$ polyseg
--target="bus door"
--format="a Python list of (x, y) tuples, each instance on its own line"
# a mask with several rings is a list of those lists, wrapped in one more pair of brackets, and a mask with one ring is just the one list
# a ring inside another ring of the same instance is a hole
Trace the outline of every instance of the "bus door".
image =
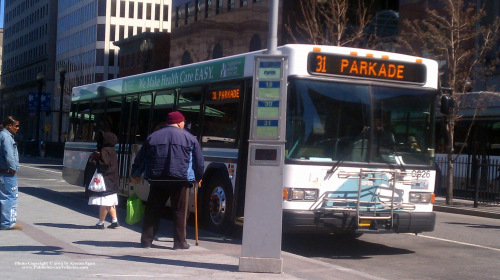
[(131, 164), (132, 146), (134, 139), (133, 133), (135, 130), (136, 123), (133, 121), (137, 119), (138, 95), (132, 95), (130, 96), (125, 96), (122, 103), (119, 133), (118, 142), (119, 140), (118, 154), (119, 172), (120, 182), (118, 187), (119, 193), (122, 193), (128, 196), (130, 194), (129, 183), (130, 170)]

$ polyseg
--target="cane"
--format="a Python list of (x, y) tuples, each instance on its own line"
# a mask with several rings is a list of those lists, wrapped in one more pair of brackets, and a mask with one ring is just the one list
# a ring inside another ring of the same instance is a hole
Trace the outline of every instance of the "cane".
[(198, 188), (201, 183), (199, 182), (195, 184), (194, 190), (194, 194), (195, 210), (195, 234), (196, 246), (198, 246), (198, 224), (197, 207), (197, 196)]

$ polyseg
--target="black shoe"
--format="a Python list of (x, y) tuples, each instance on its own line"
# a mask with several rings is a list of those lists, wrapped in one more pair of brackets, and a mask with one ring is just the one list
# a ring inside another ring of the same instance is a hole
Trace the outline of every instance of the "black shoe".
[(186, 243), (184, 246), (176, 246), (174, 245), (173, 249), (176, 250), (180, 250), (189, 249), (190, 247), (190, 245)]
[(104, 224), (99, 225), (97, 224), (92, 226), (91, 226), (88, 228), (95, 229), (104, 229)]
[(120, 224), (117, 222), (113, 223), (112, 223), (106, 228), (115, 229), (117, 228), (120, 227)]

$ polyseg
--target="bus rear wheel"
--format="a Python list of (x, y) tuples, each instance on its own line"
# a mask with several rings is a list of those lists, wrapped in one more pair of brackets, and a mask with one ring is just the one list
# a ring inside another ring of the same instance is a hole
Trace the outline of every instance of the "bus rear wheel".
[(231, 211), (232, 199), (232, 192), (224, 183), (219, 180), (214, 180), (209, 182), (204, 196), (203, 208), (203, 212), (205, 223), (208, 229), (215, 232), (223, 232), (227, 229), (230, 224)]

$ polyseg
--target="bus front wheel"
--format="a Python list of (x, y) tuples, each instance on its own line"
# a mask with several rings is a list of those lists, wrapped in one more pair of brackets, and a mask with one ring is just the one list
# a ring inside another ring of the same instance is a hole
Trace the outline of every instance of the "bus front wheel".
[(213, 180), (207, 184), (207, 188), (204, 197), (203, 208), (203, 212), (205, 223), (209, 230), (216, 232), (222, 232), (228, 227), (230, 223), (232, 196), (232, 192), (224, 183), (219, 180)]

